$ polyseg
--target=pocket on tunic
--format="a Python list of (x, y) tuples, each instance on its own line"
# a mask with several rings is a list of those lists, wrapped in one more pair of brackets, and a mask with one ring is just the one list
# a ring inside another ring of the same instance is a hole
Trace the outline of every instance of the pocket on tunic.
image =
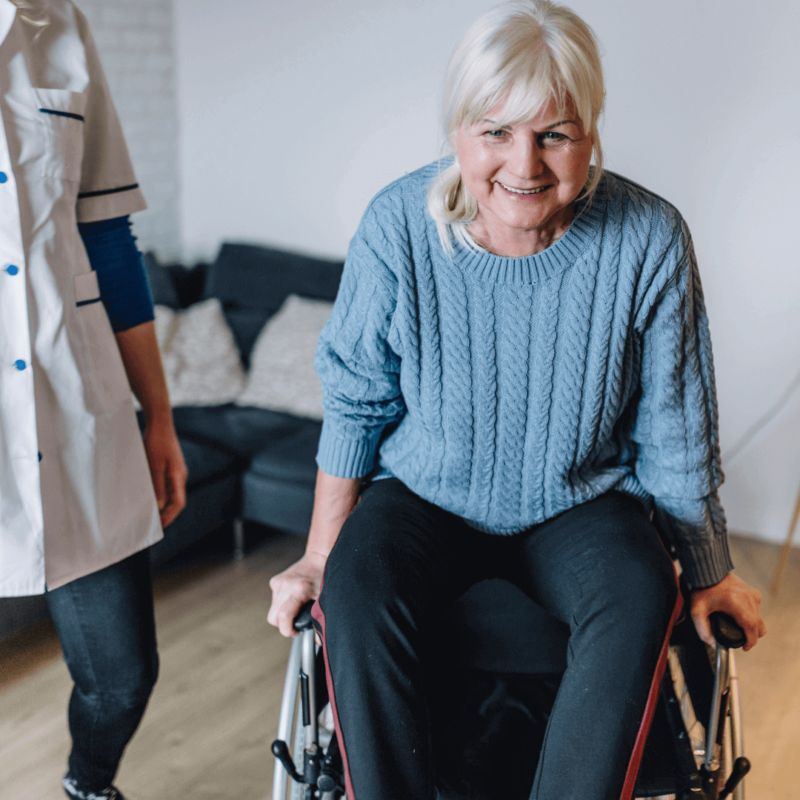
[(113, 409), (132, 396), (116, 340), (101, 299), (96, 272), (92, 272), (76, 275), (73, 280), (75, 311), (83, 344), (80, 352), (76, 354), (76, 361), (80, 366), (87, 404), (87, 410), (96, 415)]
[(65, 90), (34, 88), (33, 92), (36, 99), (40, 121), (45, 131), (46, 143), (46, 150), (43, 162), (43, 174), (69, 181), (79, 182), (81, 177), (81, 168), (83, 155), (86, 95)]

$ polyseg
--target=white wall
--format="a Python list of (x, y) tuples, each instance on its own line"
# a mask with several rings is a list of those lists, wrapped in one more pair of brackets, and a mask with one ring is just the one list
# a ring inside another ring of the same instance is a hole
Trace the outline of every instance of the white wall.
[[(182, 230), (188, 259), (213, 257), (223, 238), (264, 242), (341, 257), (369, 198), (389, 181), (437, 157), (440, 147), (437, 112), (442, 73), (452, 45), (474, 18), (495, 3), (486, 0), (307, 0), (299, 4), (259, 0), (175, 0), (183, 193)], [(779, 398), (800, 367), (800, 270), (792, 236), (798, 212), (800, 106), (796, 88), (800, 57), (794, 36), (800, 28), (800, 5), (786, 0), (574, 0), (571, 6), (593, 26), (604, 48), (608, 98), (603, 137), (607, 165), (663, 195), (680, 207), (693, 232), (700, 261), (715, 344), (723, 453)], [(800, 484), (800, 395), (799, 391), (778, 416), (726, 468), (728, 479), (722, 493), (732, 529), (779, 541), (785, 536), (794, 497)]]
[(95, 39), (112, 95), (119, 115), (138, 180), (148, 203), (148, 209), (133, 216), (134, 228), (141, 250), (155, 250), (162, 260), (178, 259), (181, 254), (178, 171), (179, 167), (172, 0), (77, 0), (77, 4), (86, 16)]

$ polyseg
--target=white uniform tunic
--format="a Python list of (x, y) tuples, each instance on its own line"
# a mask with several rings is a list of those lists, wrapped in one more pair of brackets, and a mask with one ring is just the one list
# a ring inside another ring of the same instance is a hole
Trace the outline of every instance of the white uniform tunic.
[(10, 0), (0, 0), (0, 265), (0, 597), (38, 594), (108, 566), (154, 543), (162, 536), (157, 506), (123, 364), (76, 224), (122, 216), (145, 208), (87, 24), (70, 0), (36, 0), (50, 21), (43, 29), (24, 22)]

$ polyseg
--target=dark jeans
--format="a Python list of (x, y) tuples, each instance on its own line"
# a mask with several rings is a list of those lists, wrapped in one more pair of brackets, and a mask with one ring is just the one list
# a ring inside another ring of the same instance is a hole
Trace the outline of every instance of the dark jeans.
[(344, 756), (349, 800), (432, 800), (436, 795), (427, 700), (424, 695), (426, 621), (476, 582), (489, 577), (506, 577), (571, 628), (568, 663), (549, 723), (530, 798), (545, 800), (616, 800), (632, 792), (648, 703), (655, 695), (666, 658), (666, 640), (680, 604), (674, 570), (640, 502), (614, 491), (519, 534), (502, 536), (477, 532), (459, 518), (415, 496), (398, 480), (379, 481), (368, 488), (343, 528), (327, 563), (322, 593), (313, 613), (322, 629), (330, 695)]
[(84, 792), (100, 792), (112, 783), (125, 748), (132, 737), (142, 717), (158, 673), (158, 668), (149, 552), (145, 550), (106, 568), (45, 593), (74, 685), (69, 704), (68, 718), (72, 741), (68, 773)]

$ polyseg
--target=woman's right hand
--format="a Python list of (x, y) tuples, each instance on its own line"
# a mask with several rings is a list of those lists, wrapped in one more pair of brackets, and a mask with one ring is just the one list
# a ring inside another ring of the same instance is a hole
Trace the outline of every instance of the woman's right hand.
[(269, 583), (273, 596), (267, 619), (270, 624), (276, 626), (282, 635), (289, 637), (298, 635), (293, 626), (294, 620), (303, 604), (310, 600), (316, 600), (320, 592), (327, 555), (308, 550), (300, 560), (282, 572), (270, 579)]
[(330, 553), (345, 521), (358, 502), (360, 479), (352, 479), (335, 477), (318, 470), (315, 491), (314, 505), (305, 555), (297, 562), (271, 579), (269, 583), (273, 596), (267, 619), (269, 623), (279, 628), (282, 635), (293, 638), (296, 634), (292, 623), (303, 604), (309, 600), (316, 600), (320, 593), (325, 566)]

